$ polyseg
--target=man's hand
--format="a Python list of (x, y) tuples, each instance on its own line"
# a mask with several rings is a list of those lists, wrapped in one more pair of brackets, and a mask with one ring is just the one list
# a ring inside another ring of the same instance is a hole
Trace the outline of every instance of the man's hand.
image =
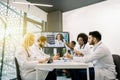
[(57, 60), (61, 57), (60, 56), (59, 54), (55, 54), (53, 57), (53, 60)]
[(74, 54), (77, 56), (80, 56), (81, 57), (85, 55), (81, 52), (76, 50), (74, 50)]
[(65, 57), (71, 59), (74, 57), (68, 53), (66, 53)]

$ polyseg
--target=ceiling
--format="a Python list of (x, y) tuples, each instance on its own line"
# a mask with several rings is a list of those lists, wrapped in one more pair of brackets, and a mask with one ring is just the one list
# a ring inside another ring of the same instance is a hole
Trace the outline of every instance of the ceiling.
[(42, 7), (36, 6), (38, 7), (45, 11), (49, 13), (50, 12), (52, 12), (58, 10), (62, 12), (64, 12), (79, 8), (93, 4), (104, 1), (106, 0), (26, 0), (29, 2), (34, 3), (47, 4), (53, 5), (53, 7)]

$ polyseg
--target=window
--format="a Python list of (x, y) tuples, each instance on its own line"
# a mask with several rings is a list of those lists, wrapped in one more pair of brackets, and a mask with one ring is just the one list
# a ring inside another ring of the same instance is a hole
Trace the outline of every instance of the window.
[[(14, 57), (16, 50), (17, 47), (21, 45), (20, 43), (21, 43), (23, 36), (24, 28), (23, 23), (24, 25), (24, 12), (20, 11), (13, 7), (8, 5), (5, 3), (1, 1), (0, 2), (0, 71), (1, 69), (0, 74), (0, 78), (1, 78), (0, 80), (8, 80), (16, 77), (16, 74), (14, 61)], [(29, 15), (26, 20), (27, 24), (26, 29), (27, 27), (26, 31), (27, 30), (26, 32), (30, 32), (39, 33), (42, 31), (42, 25), (38, 25), (41, 24), (42, 24), (42, 20), (38, 19), (37, 19), (34, 17), (30, 17), (30, 15)], [(3, 24), (5, 23), (6, 25)], [(2, 61), (3, 59), (3, 63)], [(4, 20), (6, 21), (3, 21)]]

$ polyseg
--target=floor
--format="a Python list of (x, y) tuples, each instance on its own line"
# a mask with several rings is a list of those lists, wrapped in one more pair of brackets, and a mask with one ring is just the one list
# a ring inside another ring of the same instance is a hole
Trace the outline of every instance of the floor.
[(66, 70), (60, 69), (56, 69), (57, 79), (58, 80), (71, 80), (71, 78), (65, 78), (67, 77), (65, 73), (63, 72)]
[(67, 78), (64, 76), (57, 76), (57, 80), (71, 80), (71, 78)]

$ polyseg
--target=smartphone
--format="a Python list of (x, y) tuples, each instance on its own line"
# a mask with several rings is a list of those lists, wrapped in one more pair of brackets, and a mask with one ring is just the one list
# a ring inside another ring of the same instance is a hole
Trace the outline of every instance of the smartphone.
[(71, 54), (71, 52), (72, 51), (68, 50), (68, 53)]
[(54, 61), (52, 60), (54, 59), (50, 58), (47, 63), (52, 63)]

